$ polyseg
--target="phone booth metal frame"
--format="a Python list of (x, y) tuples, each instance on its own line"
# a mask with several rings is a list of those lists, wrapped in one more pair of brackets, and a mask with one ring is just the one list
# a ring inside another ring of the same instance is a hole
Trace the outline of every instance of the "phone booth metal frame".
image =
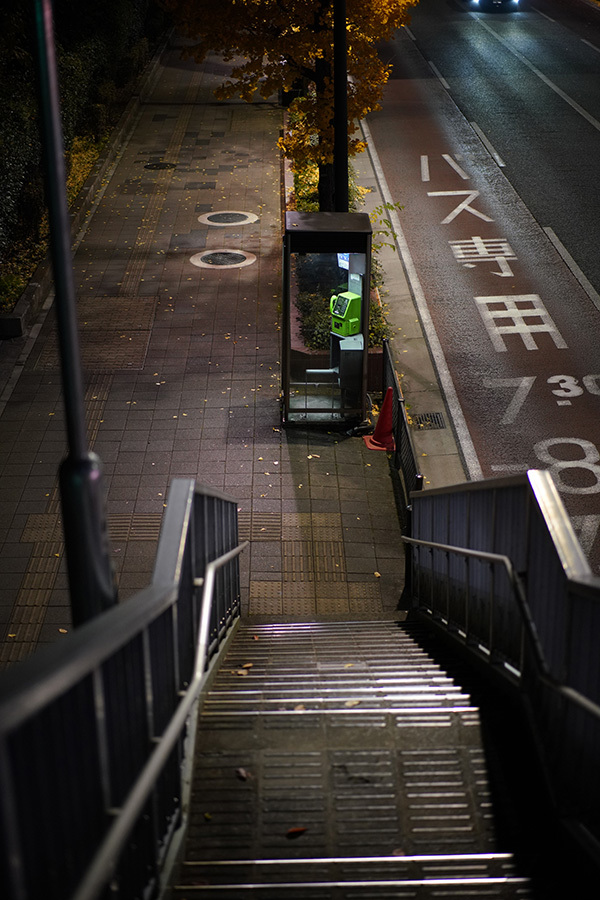
[[(286, 212), (283, 257), (282, 362), (282, 398), (281, 417), (284, 424), (344, 423), (364, 420), (366, 415), (372, 225), (367, 213)], [(307, 347), (306, 329), (302, 314), (309, 323), (313, 316), (318, 323), (315, 327), (318, 349)]]

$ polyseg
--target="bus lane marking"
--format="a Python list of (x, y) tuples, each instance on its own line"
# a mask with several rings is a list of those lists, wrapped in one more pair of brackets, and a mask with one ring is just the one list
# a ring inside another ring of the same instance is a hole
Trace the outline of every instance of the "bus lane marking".
[(567, 345), (538, 294), (524, 294), (507, 296), (478, 296), (474, 298), (493, 346), (497, 352), (504, 352), (508, 349), (502, 335), (513, 334), (519, 335), (528, 350), (539, 350), (533, 335), (537, 333), (548, 333), (558, 349), (566, 349)]
[(361, 126), (369, 152), (382, 198), (389, 207), (389, 215), (399, 255), (403, 262), (418, 313), (429, 344), (430, 350), (454, 425), (469, 478), (475, 480), (483, 479), (483, 472), (445, 356), (440, 339), (435, 328), (420, 279), (398, 215), (388, 183), (367, 122), (362, 119)]
[(466, 268), (473, 268), (480, 262), (496, 264), (500, 271), (491, 270), (491, 274), (501, 277), (515, 277), (510, 265), (510, 261), (516, 261), (517, 257), (508, 241), (502, 238), (491, 238), (485, 239), (480, 236), (473, 236), (469, 239), (457, 240), (452, 240), (448, 242), (456, 260)]
[(479, 190), (468, 190), (466, 191), (441, 191), (427, 192), (427, 197), (458, 196), (463, 196), (466, 198), (454, 208), (441, 222), (442, 225), (448, 224), (454, 220), (461, 212), (468, 212), (486, 222), (494, 222), (492, 218), (472, 207), (470, 204), (480, 196)]

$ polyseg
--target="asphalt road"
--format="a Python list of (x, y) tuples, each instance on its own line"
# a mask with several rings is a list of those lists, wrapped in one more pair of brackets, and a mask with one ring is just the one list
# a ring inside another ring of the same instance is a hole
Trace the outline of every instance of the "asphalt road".
[(518, 11), (482, 13), (470, 2), (460, 3), (455, 0), (429, 0), (415, 10), (410, 28), (421, 54), (442, 76), (453, 99), (469, 122), (475, 123), (502, 161), (504, 172), (537, 221), (545, 228), (551, 228), (599, 295), (600, 291), (600, 9), (579, 1), (521, 0)]
[(384, 50), (395, 65), (381, 111), (367, 120), (391, 197), (404, 206), (398, 215), (409, 265), (414, 264), (413, 291), (470, 476), (478, 479), (537, 467), (550, 469), (595, 571), (600, 571), (600, 303), (600, 253), (593, 250), (599, 236), (597, 167), (600, 144), (600, 52), (583, 43), (577, 33), (531, 9), (515, 13), (470, 13), (468, 7), (444, 0), (430, 0), (414, 13), (412, 25)]

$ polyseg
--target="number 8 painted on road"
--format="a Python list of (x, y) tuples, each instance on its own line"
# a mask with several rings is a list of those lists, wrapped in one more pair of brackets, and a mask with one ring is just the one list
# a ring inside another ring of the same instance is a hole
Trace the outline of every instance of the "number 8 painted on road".
[[(597, 464), (600, 460), (600, 453), (595, 445), (590, 441), (574, 438), (551, 438), (536, 443), (533, 450), (540, 461), (548, 466), (559, 491), (569, 494), (590, 494), (600, 492), (600, 468)], [(595, 479), (595, 484), (587, 487), (579, 487), (566, 484), (562, 478), (563, 471), (568, 469), (584, 469), (590, 472)], [(584, 457), (573, 460), (561, 460), (552, 455), (549, 448), (562, 444), (572, 444), (577, 446), (583, 451)]]

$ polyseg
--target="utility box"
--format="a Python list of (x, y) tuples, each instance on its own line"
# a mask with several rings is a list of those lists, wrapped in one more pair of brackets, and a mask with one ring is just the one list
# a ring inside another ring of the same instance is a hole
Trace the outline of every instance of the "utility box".
[(332, 296), (330, 301), (331, 323), (331, 331), (343, 337), (354, 335), (359, 333), (361, 328), (361, 296), (348, 291)]
[(344, 423), (363, 420), (366, 415), (366, 399), (372, 227), (369, 217), (366, 213), (309, 213), (287, 212), (285, 221), (283, 270), (282, 371), (282, 422), (286, 424)]

